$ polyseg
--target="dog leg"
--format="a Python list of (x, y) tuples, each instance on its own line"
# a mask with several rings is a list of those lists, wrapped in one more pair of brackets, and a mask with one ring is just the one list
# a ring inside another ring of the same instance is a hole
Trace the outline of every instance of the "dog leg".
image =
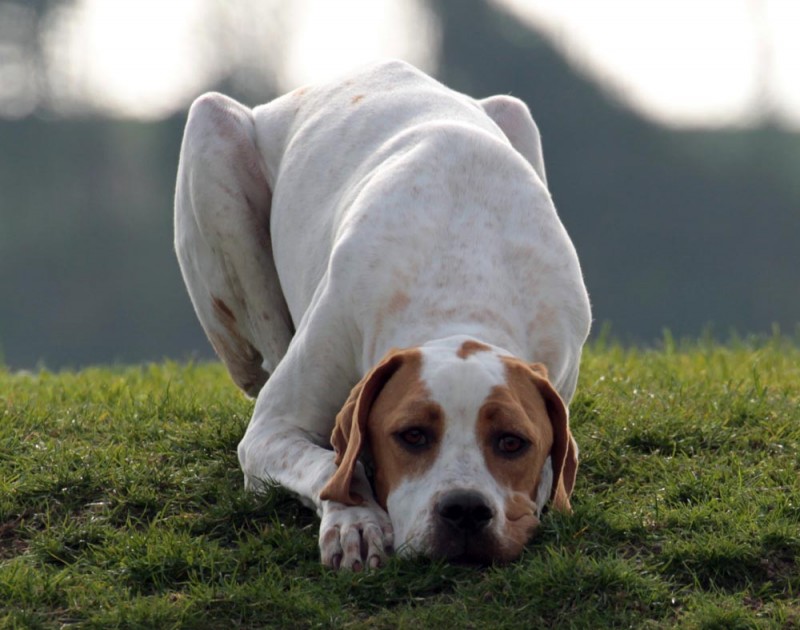
[(317, 436), (312, 436), (295, 426), (280, 422), (249, 430), (239, 447), (240, 462), (245, 470), (246, 488), (257, 491), (276, 483), (296, 494), (306, 506), (315, 509), (320, 519), (319, 542), (322, 564), (335, 570), (346, 569), (357, 571), (382, 566), (392, 551), (393, 531), (389, 516), (376, 502), (361, 462), (356, 467), (351, 486), (364, 500), (359, 506), (350, 506), (333, 501), (319, 499), (319, 494), (336, 470), (334, 453), (314, 443)]
[(260, 155), (256, 143), (251, 110), (222, 95), (210, 93), (197, 99), (190, 110), (181, 150), (175, 201), (175, 246), (182, 273), (198, 317), (215, 350), (228, 369), (235, 383), (249, 395), (255, 396), (285, 353), (293, 333), (293, 326), (275, 268), (269, 231), (271, 192), (263, 173)]
[[(347, 394), (349, 379), (337, 375), (347, 375), (346, 367), (325, 360), (342, 353), (303, 355), (302, 349), (309, 346), (320, 347), (306, 339), (308, 328), (298, 334), (287, 355), (258, 396), (252, 420), (239, 446), (238, 453), (247, 488), (256, 491), (270, 484), (280, 485), (297, 494), (304, 503), (316, 511), (321, 520), (319, 540), (322, 563), (334, 569), (359, 570), (381, 566), (392, 549), (393, 539), (391, 522), (387, 513), (377, 503), (362, 465), (358, 463), (354, 472), (351, 488), (363, 499), (362, 505), (350, 506), (334, 501), (320, 500), (320, 493), (336, 471), (335, 456), (328, 444), (334, 416)], [(301, 378), (308, 383), (321, 385), (311, 391), (289, 387)]]
[(362, 464), (357, 464), (352, 481), (353, 491), (361, 497), (360, 505), (346, 505), (337, 501), (320, 499), (320, 495), (337, 470), (330, 439), (337, 414), (345, 403), (353, 385), (361, 376), (355, 355), (349, 312), (342, 308), (341, 286), (325, 277), (284, 357), (257, 397), (252, 418), (238, 447), (238, 454), (247, 489), (259, 491), (266, 485), (277, 484), (298, 495), (304, 503), (316, 511), (321, 520), (319, 542), (323, 564), (332, 568), (359, 570), (382, 564), (392, 545), (392, 527), (388, 514), (377, 504)]

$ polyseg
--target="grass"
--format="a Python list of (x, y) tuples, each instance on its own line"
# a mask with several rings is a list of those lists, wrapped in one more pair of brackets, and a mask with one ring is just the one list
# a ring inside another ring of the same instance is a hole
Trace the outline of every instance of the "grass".
[(759, 344), (740, 342), (722, 346), (704, 342), (677, 344), (667, 337), (659, 350), (635, 350), (599, 342), (586, 352), (578, 394), (572, 406), (572, 425), (583, 456), (571, 516), (550, 514), (520, 560), (509, 566), (474, 569), (424, 561), (393, 560), (385, 570), (369, 574), (334, 574), (318, 565), (316, 518), (280, 489), (260, 497), (244, 494), (235, 451), (253, 404), (239, 395), (220, 366), (164, 364), (129, 368), (91, 369), (75, 373), (11, 373), (0, 369), (0, 627), (175, 628), (285, 627), (422, 628), (508, 627), (769, 628), (800, 626), (800, 347), (779, 337)]

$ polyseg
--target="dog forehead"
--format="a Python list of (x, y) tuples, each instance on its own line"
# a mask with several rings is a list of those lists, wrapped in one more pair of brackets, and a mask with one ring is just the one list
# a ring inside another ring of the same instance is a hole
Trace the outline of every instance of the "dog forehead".
[(441, 405), (450, 420), (469, 414), (471, 420), (476, 421), (478, 411), (495, 387), (506, 384), (506, 368), (499, 353), (489, 346), (470, 340), (459, 343), (451, 343), (422, 347), (420, 376), (432, 399)]

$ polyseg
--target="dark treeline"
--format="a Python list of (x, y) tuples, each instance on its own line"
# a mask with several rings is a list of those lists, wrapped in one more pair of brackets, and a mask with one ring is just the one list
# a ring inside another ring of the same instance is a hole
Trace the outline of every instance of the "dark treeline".
[[(677, 335), (698, 335), (709, 325), (723, 337), (733, 328), (741, 333), (768, 332), (773, 324), (794, 332), (800, 317), (800, 136), (767, 123), (753, 130), (676, 131), (647, 122), (627, 109), (567, 64), (544, 38), (482, 0), (433, 3), (443, 28), (439, 78), (449, 85), (478, 97), (509, 92), (528, 102), (542, 131), (549, 182), (559, 211), (579, 251), (598, 322), (610, 322), (614, 333), (626, 341), (651, 342), (667, 327)], [(192, 311), (172, 251), (172, 196), (184, 118), (183, 114), (154, 124), (88, 119), (55, 120), (39, 117), (0, 122), (0, 344), (5, 362), (18, 369), (43, 361), (49, 368), (101, 362), (154, 360), (211, 355)]]

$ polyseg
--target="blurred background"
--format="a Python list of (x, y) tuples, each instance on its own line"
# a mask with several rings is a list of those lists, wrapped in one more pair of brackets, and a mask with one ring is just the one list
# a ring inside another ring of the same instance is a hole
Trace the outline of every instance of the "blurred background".
[(767, 334), (777, 328), (794, 335), (800, 317), (800, 3), (793, 0), (595, 1), (547, 0), (0, 0), (0, 360), (13, 368), (64, 368), (92, 364), (213, 356), (190, 306), (172, 249), (172, 207), (175, 175), (186, 111), (194, 96), (215, 88), (253, 106), (304, 83), (326, 79), (376, 58), (390, 56), (408, 59), (452, 87), (476, 97), (508, 92), (527, 101), (542, 132), (548, 177), (557, 208), (579, 252), (594, 308), (595, 332), (608, 322), (613, 336), (630, 343), (654, 343), (667, 327), (675, 336)]

